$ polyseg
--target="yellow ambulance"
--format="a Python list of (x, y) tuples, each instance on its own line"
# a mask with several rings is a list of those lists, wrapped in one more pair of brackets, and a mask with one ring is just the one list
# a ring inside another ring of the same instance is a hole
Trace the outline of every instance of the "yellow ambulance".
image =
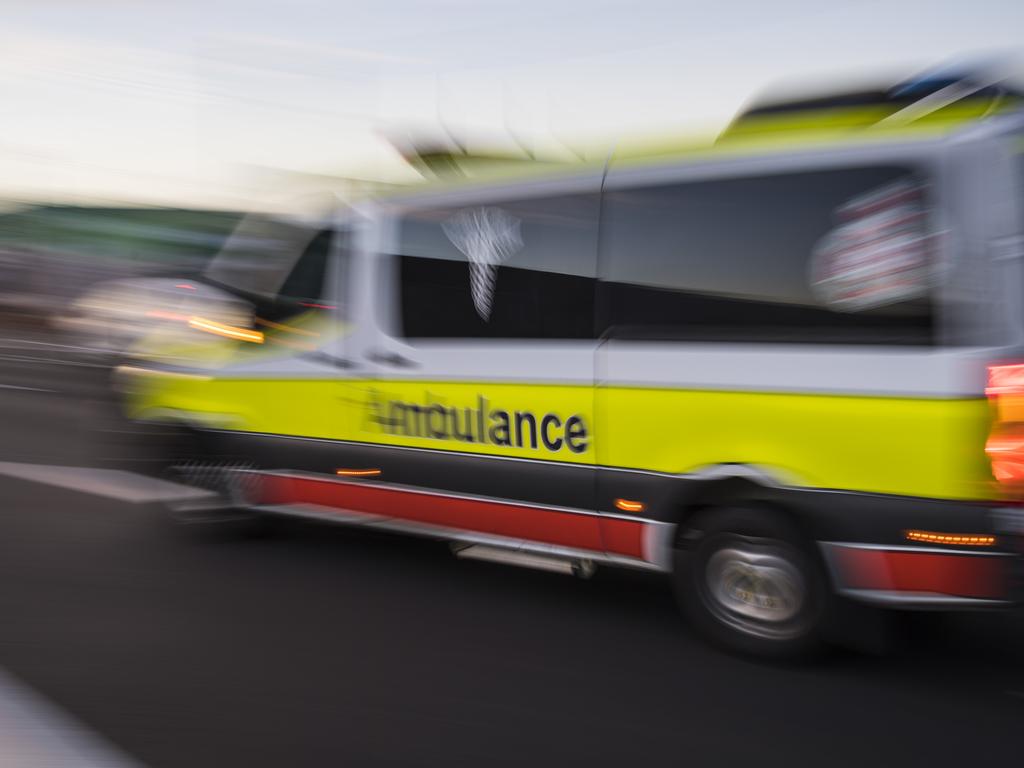
[(448, 539), (461, 554), (588, 574), (597, 566), (621, 566), (669, 573), (685, 610), (698, 630), (728, 648), (768, 656), (797, 655), (818, 643), (833, 605), (847, 601), (897, 608), (954, 609), (1011, 605), (1016, 596), (1022, 516), (1016, 502), (1024, 474), (1024, 116), (1020, 99), (1000, 86), (957, 79), (910, 82), (874, 93), (750, 109), (712, 146), (615, 154), (605, 163), (429, 185), (359, 204), (318, 225), (278, 239), (289, 251), (270, 280), (246, 258), (221, 258), (204, 283), (232, 297), (233, 320), (190, 313), (171, 351), (120, 369), (131, 417), (177, 427), (188, 440), (166, 454), (179, 478), (217, 491), (218, 503), (174, 510), (183, 520), (216, 522), (226, 515), (296, 515)]

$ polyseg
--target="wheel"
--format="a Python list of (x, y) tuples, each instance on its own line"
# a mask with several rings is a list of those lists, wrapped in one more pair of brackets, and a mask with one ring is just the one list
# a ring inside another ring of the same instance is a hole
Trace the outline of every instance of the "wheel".
[(825, 612), (826, 590), (825, 576), (812, 552), (788, 520), (768, 507), (753, 507), (709, 509), (687, 524), (682, 546), (677, 547), (673, 579), (678, 599), (695, 628), (716, 644), (741, 653), (770, 658), (791, 658), (807, 654), (818, 647)]

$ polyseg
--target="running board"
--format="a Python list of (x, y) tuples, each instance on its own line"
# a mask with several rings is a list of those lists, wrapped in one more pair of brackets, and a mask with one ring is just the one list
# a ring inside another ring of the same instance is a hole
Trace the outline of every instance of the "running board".
[(596, 570), (596, 566), (592, 560), (552, 556), (480, 544), (470, 544), (468, 545), (452, 545), (453, 552), (458, 558), (479, 560), (577, 576), (581, 578), (590, 578)]

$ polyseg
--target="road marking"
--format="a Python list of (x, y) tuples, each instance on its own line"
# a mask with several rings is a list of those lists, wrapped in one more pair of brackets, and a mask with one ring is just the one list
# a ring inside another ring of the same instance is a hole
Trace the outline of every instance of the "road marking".
[[(7, 349), (24, 349), (23, 345), (29, 345), (42, 346), (54, 348), (79, 351), (108, 353), (111, 350), (102, 348), (42, 341), (25, 339), (9, 338), (0, 338), (0, 348)], [(9, 345), (8, 342), (13, 342), (15, 345)]]
[(106, 368), (110, 366), (97, 363), (90, 363), (78, 361), (66, 360), (62, 360), (51, 358), (46, 358), (30, 357), (14, 355), (0, 355), (0, 359), (16, 362), (39, 363), (50, 365), (58, 365), (93, 368)]
[(142, 768), (141, 763), (127, 756), (108, 741), (0, 669), (0, 763), (6, 768)]
[(131, 503), (146, 503), (201, 500), (216, 496), (212, 492), (186, 485), (172, 482), (122, 470), (9, 462), (0, 462), (0, 475)]
[(52, 389), (33, 387), (5, 384), (0, 384), (0, 389), (42, 392), (53, 393), (57, 391)]

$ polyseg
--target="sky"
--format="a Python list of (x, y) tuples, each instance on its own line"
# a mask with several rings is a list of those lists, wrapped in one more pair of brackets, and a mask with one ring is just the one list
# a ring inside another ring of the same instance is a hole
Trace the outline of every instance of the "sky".
[(587, 2), (576, 0), (361, 0), (0, 0), (0, 199), (260, 207), (319, 176), (403, 181), (411, 178), (387, 139), (396, 136), (430, 137), (450, 133), (484, 144), (521, 145), (546, 154), (605, 151), (610, 141), (638, 136), (717, 131), (753, 95), (775, 85), (802, 82), (830, 85), (846, 77), (904, 74), (954, 58), (1024, 53), (1024, 2), (1017, 0), (958, 2), (906, 0), (762, 0)]

